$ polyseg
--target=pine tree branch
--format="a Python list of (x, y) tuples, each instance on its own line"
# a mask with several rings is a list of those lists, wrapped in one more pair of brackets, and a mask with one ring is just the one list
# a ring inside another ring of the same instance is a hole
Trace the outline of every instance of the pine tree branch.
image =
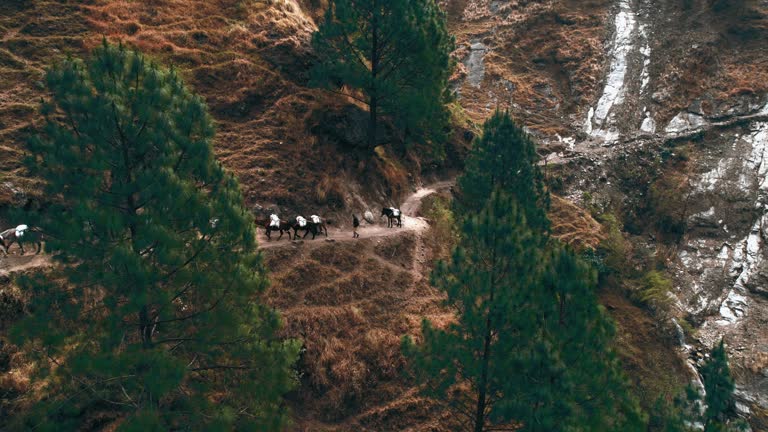
[(359, 65), (363, 67), (364, 69), (368, 69), (368, 65), (365, 62), (365, 57), (353, 43), (348, 39), (350, 39), (346, 31), (343, 27), (343, 25), (340, 25), (342, 32), (342, 39), (351, 50), (354, 57), (357, 61)]
[[(402, 43), (396, 45), (390, 45), (387, 53), (383, 46), (380, 50), (381, 52), (380, 57), (382, 60), (386, 59), (390, 55), (394, 53), (403, 53), (402, 58), (407, 58), (411, 53), (412, 48), (415, 47), (419, 40), (412, 38), (404, 47)], [(389, 58), (388, 64), (393, 64), (393, 63), (397, 57), (392, 57), (394, 58)], [(401, 39), (399, 42), (403, 42)]]
[(199, 340), (198, 338), (184, 337), (178, 337), (176, 338), (168, 338), (160, 340), (153, 342), (156, 344), (161, 344), (175, 342), (183, 342)]
[(390, 61), (389, 65), (390, 69), (388, 71), (384, 72), (380, 79), (382, 81), (386, 81), (392, 73), (396, 72), (401, 66), (405, 64), (410, 60), (408, 55), (403, 55), (400, 60), (396, 62)]
[(168, 280), (172, 277), (179, 271), (187, 266), (199, 256), (199, 254), (209, 246), (215, 234), (211, 234), (206, 241), (205, 235), (200, 239), (203, 244), (200, 248), (195, 251), (186, 261), (179, 266), (172, 270), (163, 277), (159, 282), (164, 282)]
[(343, 96), (351, 98), (366, 105), (369, 105), (369, 102), (365, 100), (355, 96), (339, 91), (334, 90), (330, 88), (321, 88), (325, 91)]
[(196, 372), (212, 370), (226, 369), (229, 370), (242, 370), (253, 369), (253, 366), (239, 365), (212, 365), (208, 366), (188, 369), (191, 371)]
[(156, 321), (156, 325), (169, 323), (174, 322), (185, 321), (196, 317), (211, 311), (215, 309), (228, 293), (231, 286), (230, 284), (221, 295), (214, 302), (211, 306), (207, 308), (191, 314), (185, 316), (164, 320), (160, 320)]
[(70, 125), (78, 138), (80, 139), (81, 135), (77, 127), (71, 114), (70, 110), (66, 110), (65, 112), (67, 113), (67, 117), (70, 123)]

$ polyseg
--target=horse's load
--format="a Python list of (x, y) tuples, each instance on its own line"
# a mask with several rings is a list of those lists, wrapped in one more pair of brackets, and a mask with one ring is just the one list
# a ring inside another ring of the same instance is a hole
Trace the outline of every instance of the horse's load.
[(279, 228), (280, 224), (280, 217), (275, 214), (271, 214), (270, 217), (270, 226), (273, 227)]
[(389, 208), (392, 210), (392, 214), (394, 217), (398, 217), (400, 214), (400, 210), (396, 208), (393, 207)]
[(24, 233), (28, 230), (28, 225), (22, 224), (20, 225), (18, 225), (15, 229), (17, 238), (18, 237), (23, 237)]
[(311, 217), (310, 215), (310, 221), (311, 219), (312, 223), (316, 225), (321, 223), (321, 219), (320, 217), (316, 215), (312, 215)]
[(296, 220), (299, 226), (299, 227), (303, 228), (306, 227), (307, 223), (307, 219), (301, 216), (297, 216)]

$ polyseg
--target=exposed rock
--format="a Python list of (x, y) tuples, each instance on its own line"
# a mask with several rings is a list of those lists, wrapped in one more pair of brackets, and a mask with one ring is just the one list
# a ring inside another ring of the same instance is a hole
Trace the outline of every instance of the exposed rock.
[(660, 104), (663, 103), (671, 97), (670, 93), (668, 89), (664, 88), (660, 90), (653, 93), (651, 97), (653, 101)]
[(700, 129), (708, 123), (705, 118), (699, 115), (688, 112), (681, 112), (671, 120), (665, 129), (666, 134), (678, 134), (695, 130)]
[(649, 111), (646, 111), (646, 116), (642, 123), (640, 128), (641, 132), (649, 133), (652, 134), (656, 132), (656, 123)]
[[(584, 128), (585, 132), (592, 137), (601, 140), (609, 145), (617, 141), (623, 132), (639, 125), (641, 115), (646, 118), (642, 120), (641, 131), (647, 133), (654, 133), (656, 128), (655, 123), (650, 113), (645, 110), (638, 112), (624, 101), (634, 102), (645, 94), (650, 82), (651, 51), (648, 28), (640, 19), (639, 10), (643, 2), (633, 2), (629, 0), (619, 0), (619, 10), (614, 21), (614, 32), (610, 50), (611, 62), (602, 93), (595, 107), (589, 109)], [(631, 118), (638, 123), (629, 127), (620, 121)]]
[(745, 95), (718, 103), (713, 111), (712, 116), (718, 118), (724, 117), (743, 116), (758, 112), (768, 107), (765, 98), (752, 95)]
[(702, 107), (702, 103), (701, 99), (697, 99), (689, 105), (688, 110), (691, 113), (701, 116), (706, 116)]
[(481, 41), (475, 41), (471, 44), (469, 54), (464, 62), (464, 63), (468, 70), (467, 80), (473, 87), (480, 87), (484, 77), (485, 73), (484, 57), (487, 50), (486, 46)]
[(691, 215), (688, 219), (688, 225), (708, 228), (715, 227), (719, 227), (718, 221), (715, 215), (715, 208), (711, 206), (708, 210), (704, 211)]

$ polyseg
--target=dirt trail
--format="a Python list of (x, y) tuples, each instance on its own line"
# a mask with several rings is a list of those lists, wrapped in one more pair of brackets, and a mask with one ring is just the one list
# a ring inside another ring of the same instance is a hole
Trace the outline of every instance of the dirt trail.
[(45, 267), (51, 265), (50, 257), (44, 254), (36, 255), (32, 252), (27, 251), (26, 255), (16, 255), (12, 253), (7, 256), (0, 255), (0, 277), (6, 276), (13, 272), (17, 272), (39, 267)]
[[(430, 226), (424, 218), (411, 216), (418, 213), (423, 199), (432, 194), (449, 189), (454, 181), (442, 181), (421, 187), (408, 197), (401, 207), (402, 214), (402, 228), (388, 228), (383, 217), (374, 224), (367, 224), (364, 220), (358, 231), (361, 238), (372, 238), (398, 235), (404, 232), (422, 232)], [(272, 233), (272, 241), (268, 240), (263, 230), (258, 232), (259, 248), (264, 249), (301, 244), (324, 244), (328, 242), (347, 241), (354, 241), (351, 220), (343, 221), (341, 227), (328, 227), (328, 237), (319, 236), (313, 241), (310, 234), (306, 239), (289, 241), (286, 234), (281, 240), (277, 240), (278, 233)], [(379, 214), (375, 211), (374, 218)]]
[[(407, 198), (401, 207), (403, 213), (402, 228), (387, 228), (385, 219), (376, 224), (368, 224), (364, 221), (359, 230), (361, 238), (372, 238), (399, 235), (405, 232), (422, 232), (430, 226), (424, 218), (409, 216), (417, 213), (424, 198), (430, 195), (450, 188), (453, 183), (452, 181), (441, 181), (420, 188)], [(309, 237), (305, 240), (289, 241), (285, 235), (279, 242), (274, 234), (273, 239), (269, 242), (261, 229), (258, 236), (260, 248), (265, 249), (283, 246), (290, 246), (305, 243), (309, 245), (320, 245), (338, 241), (356, 241), (352, 237), (351, 220), (348, 225), (341, 228), (332, 227), (328, 231), (328, 238), (318, 236), (314, 242)], [(0, 255), (0, 277), (9, 275), (10, 273), (22, 271), (34, 268), (50, 266), (51, 262), (50, 257), (44, 254), (36, 255), (28, 251), (26, 255), (11, 254), (7, 256)]]

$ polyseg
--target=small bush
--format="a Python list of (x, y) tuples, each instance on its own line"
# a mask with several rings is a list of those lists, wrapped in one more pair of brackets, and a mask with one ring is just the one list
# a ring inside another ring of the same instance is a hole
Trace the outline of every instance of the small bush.
[(656, 227), (661, 234), (669, 234), (679, 238), (685, 231), (687, 227), (686, 220), (687, 180), (680, 176), (670, 175), (661, 177), (653, 183), (650, 189), (650, 205), (652, 213), (656, 215)]
[(600, 220), (606, 230), (606, 237), (600, 244), (597, 253), (601, 258), (601, 267), (605, 273), (611, 275), (622, 276), (626, 274), (628, 267), (628, 248), (627, 243), (621, 231), (621, 225), (616, 216), (610, 213), (601, 215)]
[(435, 259), (444, 259), (448, 257), (458, 240), (458, 233), (454, 215), (451, 209), (450, 199), (442, 196), (433, 196), (425, 200), (423, 206), (422, 211), (424, 215), (430, 222), (431, 226), (428, 241), (433, 251)]
[(638, 300), (648, 305), (658, 312), (664, 313), (668, 312), (672, 305), (672, 298), (671, 294), (672, 288), (672, 282), (659, 271), (654, 270), (647, 273), (643, 279), (641, 287), (637, 295)]
[(565, 187), (564, 181), (561, 176), (553, 175), (547, 176), (547, 184), (551, 193), (560, 194), (564, 191)]

